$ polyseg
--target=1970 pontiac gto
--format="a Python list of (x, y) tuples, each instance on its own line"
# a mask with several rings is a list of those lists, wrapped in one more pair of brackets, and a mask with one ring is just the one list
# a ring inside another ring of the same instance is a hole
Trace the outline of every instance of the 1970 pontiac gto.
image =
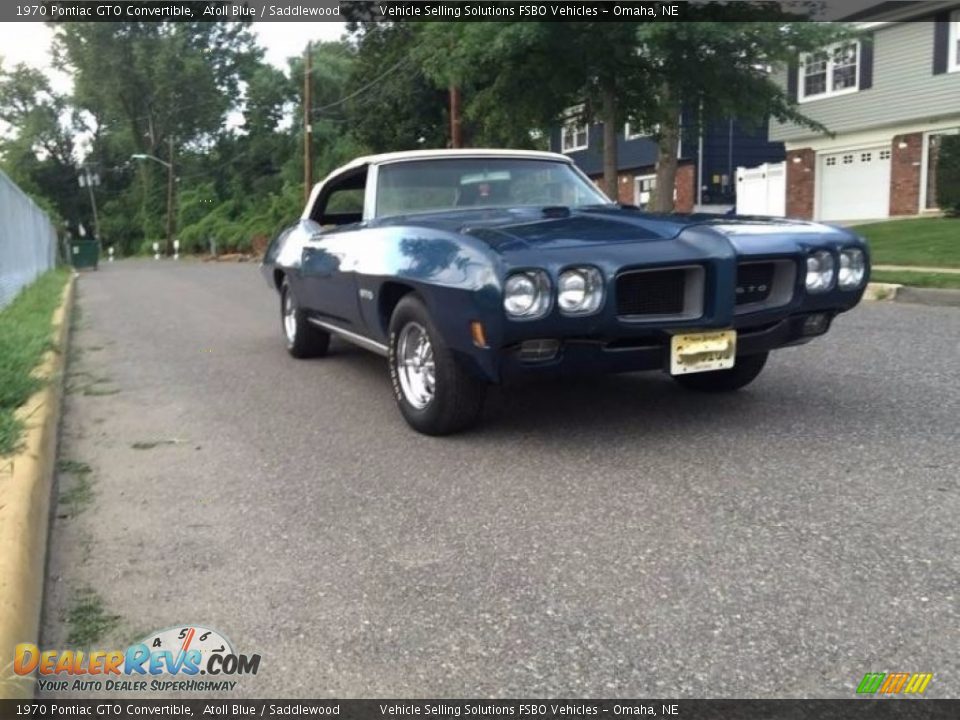
[(439, 436), (466, 428), (480, 417), (486, 385), (520, 377), (553, 373), (665, 370), (683, 387), (700, 391), (732, 391), (749, 384), (761, 371), (771, 350), (805, 342), (828, 331), (834, 316), (858, 304), (868, 278), (869, 260), (865, 241), (850, 231), (807, 222), (698, 215), (653, 215), (610, 201), (564, 156), (550, 153), (500, 150), (445, 150), (405, 152), (358, 158), (316, 184), (300, 220), (273, 240), (261, 265), (268, 283), (279, 292), (283, 334), (289, 354), (297, 358), (323, 356), (333, 335), (388, 357), (395, 398), (406, 421), (418, 431)]

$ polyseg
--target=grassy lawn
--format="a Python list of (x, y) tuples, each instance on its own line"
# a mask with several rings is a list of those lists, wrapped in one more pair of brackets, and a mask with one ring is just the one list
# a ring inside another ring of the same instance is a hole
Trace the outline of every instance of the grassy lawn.
[(63, 288), (69, 276), (68, 270), (55, 270), (47, 273), (18, 295), (10, 305), (0, 311), (0, 456), (13, 452), (18, 446), (23, 428), (13, 414), (44, 383), (30, 374), (53, 343), (51, 322), (53, 313), (60, 303)]
[(918, 219), (898, 220), (854, 226), (850, 229), (866, 238), (870, 244), (873, 264), (913, 265), (960, 268), (960, 218), (922, 218)]
[(907, 271), (884, 271), (872, 270), (870, 280), (874, 282), (893, 283), (917, 287), (940, 288), (960, 289), (960, 274), (943, 274)]

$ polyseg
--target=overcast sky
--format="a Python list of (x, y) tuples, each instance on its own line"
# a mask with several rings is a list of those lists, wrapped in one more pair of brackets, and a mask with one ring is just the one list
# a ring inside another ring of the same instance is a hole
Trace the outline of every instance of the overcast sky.
[[(62, 92), (70, 92), (71, 86), (69, 78), (50, 69), (50, 49), (52, 30), (42, 23), (0, 22), (0, 54), (7, 69), (20, 61), (49, 72), (55, 88)], [(345, 30), (342, 22), (265, 22), (253, 24), (253, 28), (266, 52), (266, 61), (285, 70), (287, 57), (301, 53), (309, 40), (337, 40)]]

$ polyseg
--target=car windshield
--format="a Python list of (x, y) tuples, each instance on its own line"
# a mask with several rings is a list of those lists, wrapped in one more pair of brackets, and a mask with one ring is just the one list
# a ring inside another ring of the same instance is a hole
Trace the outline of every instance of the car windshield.
[(610, 203), (608, 199), (587, 180), (566, 163), (560, 161), (510, 158), (446, 158), (385, 164), (379, 168), (376, 217), (471, 208), (488, 208), (530, 206), (564, 206), (575, 207)]

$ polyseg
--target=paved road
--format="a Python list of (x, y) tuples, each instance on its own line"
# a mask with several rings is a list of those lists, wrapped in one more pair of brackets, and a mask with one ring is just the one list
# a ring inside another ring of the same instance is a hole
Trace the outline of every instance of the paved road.
[(80, 277), (78, 328), (61, 458), (89, 463), (96, 499), (86, 511), (61, 513), (55, 528), (44, 642), (52, 646), (67, 636), (67, 609), (85, 585), (100, 593), (104, 612), (120, 619), (97, 645), (129, 642), (150, 630), (193, 621), (220, 629), (240, 651), (263, 654), (261, 673), (243, 681), (242, 694), (257, 696), (850, 696), (865, 671), (934, 671), (928, 696), (960, 696), (960, 369), (960, 311), (874, 302), (838, 320), (829, 338), (778, 354), (758, 382), (736, 396), (709, 398), (683, 392), (658, 373), (534, 385), (493, 396), (481, 429), (449, 440), (422, 437), (407, 429), (395, 409), (383, 360), (339, 344), (330, 358), (301, 362), (288, 358), (280, 342), (276, 300), (251, 266), (122, 262)]

